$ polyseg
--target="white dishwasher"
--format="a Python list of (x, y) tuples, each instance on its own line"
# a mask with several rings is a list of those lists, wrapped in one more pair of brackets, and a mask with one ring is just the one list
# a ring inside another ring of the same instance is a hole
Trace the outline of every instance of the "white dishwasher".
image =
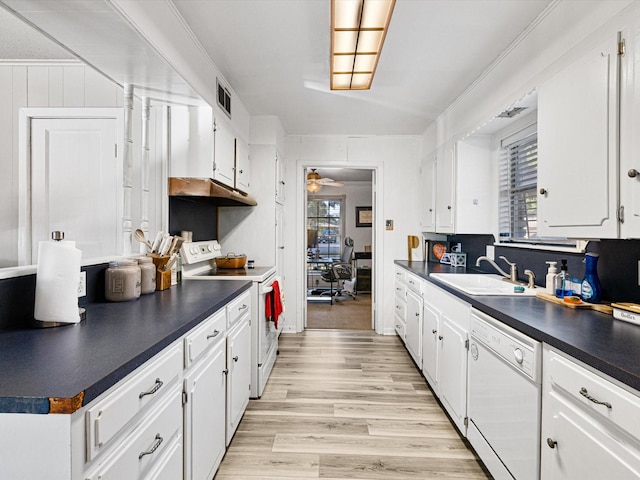
[(476, 309), (472, 309), (471, 322), (471, 337), (468, 361), (468, 439), (495, 479), (536, 480), (540, 477), (541, 356), (541, 344)]

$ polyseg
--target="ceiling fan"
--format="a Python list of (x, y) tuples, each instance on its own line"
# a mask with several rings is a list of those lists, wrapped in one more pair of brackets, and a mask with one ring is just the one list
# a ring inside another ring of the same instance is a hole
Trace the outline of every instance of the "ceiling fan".
[(345, 185), (343, 183), (329, 178), (323, 178), (315, 171), (317, 170), (312, 168), (307, 175), (307, 190), (312, 193), (318, 193), (323, 186), (328, 186), (341, 187)]

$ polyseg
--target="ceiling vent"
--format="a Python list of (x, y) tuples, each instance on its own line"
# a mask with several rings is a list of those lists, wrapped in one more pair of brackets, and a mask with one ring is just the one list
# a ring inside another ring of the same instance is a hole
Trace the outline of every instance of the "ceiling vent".
[(217, 102), (221, 109), (226, 112), (230, 119), (231, 117), (231, 95), (229, 89), (225, 88), (216, 77), (217, 91)]
[(511, 118), (517, 115), (523, 111), (527, 109), (527, 107), (511, 107), (497, 115), (497, 118)]

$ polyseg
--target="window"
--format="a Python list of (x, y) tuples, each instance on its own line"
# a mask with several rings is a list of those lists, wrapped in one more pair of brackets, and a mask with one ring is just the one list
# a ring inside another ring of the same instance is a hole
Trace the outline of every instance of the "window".
[(500, 242), (514, 241), (518, 242), (537, 241), (537, 196), (537, 133), (535, 125), (515, 135), (503, 140), (502, 145), (499, 172), (499, 183), (500, 187), (499, 208)]
[(344, 201), (342, 197), (322, 197), (307, 200), (307, 248), (309, 253), (316, 254), (321, 257), (338, 258), (340, 257), (343, 240), (343, 221)]

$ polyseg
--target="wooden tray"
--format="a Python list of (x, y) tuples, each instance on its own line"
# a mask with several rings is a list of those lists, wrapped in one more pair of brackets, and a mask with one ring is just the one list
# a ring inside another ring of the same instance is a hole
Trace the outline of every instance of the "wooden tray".
[(578, 309), (593, 310), (611, 315), (613, 314), (613, 309), (611, 305), (605, 304), (593, 304), (586, 302), (581, 301), (580, 303), (570, 303), (564, 302), (564, 300), (553, 295), (545, 293), (537, 293), (535, 297), (570, 308), (574, 309)]

